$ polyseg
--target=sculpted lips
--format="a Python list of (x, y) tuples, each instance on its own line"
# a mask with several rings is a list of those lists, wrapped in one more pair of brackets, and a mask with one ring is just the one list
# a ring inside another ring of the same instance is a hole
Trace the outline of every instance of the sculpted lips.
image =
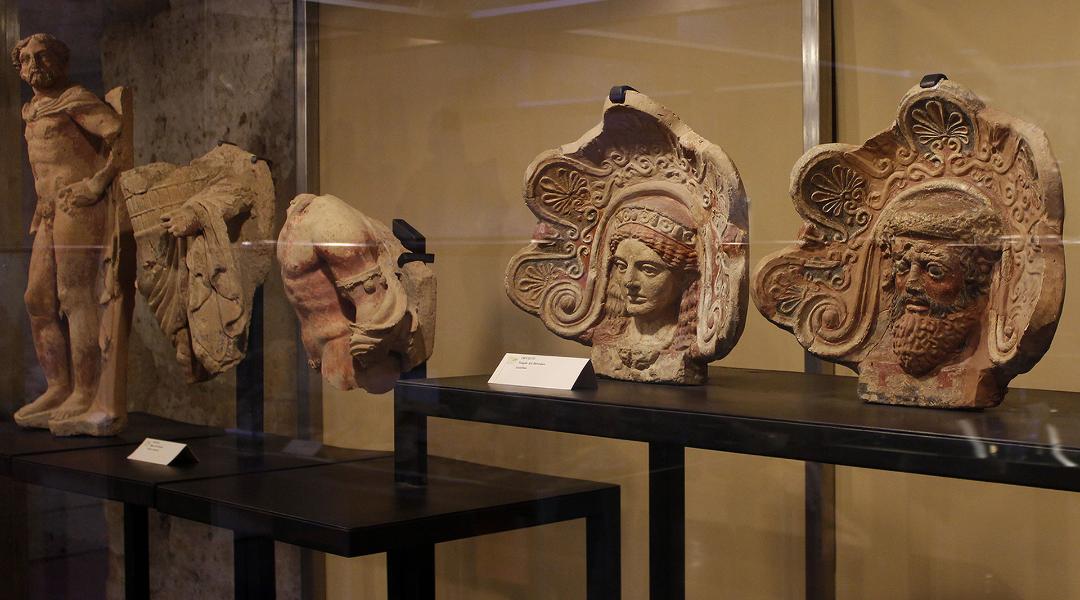
[(906, 303), (905, 307), (908, 312), (923, 314), (928, 313), (930, 309), (929, 305), (923, 301), (915, 299), (911, 299)]
[(925, 314), (929, 313), (933, 305), (930, 299), (920, 294), (906, 293), (899, 303), (909, 313)]

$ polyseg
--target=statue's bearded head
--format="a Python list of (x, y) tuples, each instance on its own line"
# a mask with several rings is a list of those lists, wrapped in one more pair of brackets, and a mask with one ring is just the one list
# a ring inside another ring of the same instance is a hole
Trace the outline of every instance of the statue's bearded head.
[(891, 296), (890, 317), (893, 350), (902, 369), (912, 376), (921, 377), (946, 364), (967, 348), (983, 319), (989, 290), (1001, 253), (1002, 222), (999, 216), (977, 192), (963, 185), (939, 186), (912, 189), (889, 205), (879, 224), (877, 239), (887, 263), (883, 288)]
[(49, 34), (34, 34), (18, 42), (12, 51), (11, 56), (13, 64), (19, 72), (21, 79), (38, 91), (52, 89), (65, 81), (70, 51), (64, 43)]

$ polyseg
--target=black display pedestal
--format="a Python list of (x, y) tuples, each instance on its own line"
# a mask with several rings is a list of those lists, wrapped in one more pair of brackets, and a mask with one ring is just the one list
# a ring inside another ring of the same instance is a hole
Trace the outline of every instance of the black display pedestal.
[(23, 429), (10, 421), (0, 421), (0, 475), (10, 476), (12, 461), (16, 457), (74, 450), (139, 444), (147, 437), (175, 441), (223, 435), (223, 429), (188, 424), (143, 413), (129, 413), (128, 427), (120, 435), (109, 437), (55, 437), (47, 430)]
[[(337, 448), (268, 434), (229, 432), (133, 413), (127, 431), (113, 438), (54, 438), (47, 432), (22, 430), (10, 424), (0, 424), (0, 473), (18, 481), (121, 502), (124, 507), (125, 590), (127, 599), (149, 598), (148, 508), (234, 531), (235, 596), (245, 600), (275, 597), (273, 545), (276, 540), (345, 557), (388, 551), (388, 573), (391, 599), (434, 599), (434, 543), (581, 518), (586, 520), (589, 600), (614, 600), (620, 596), (620, 489), (615, 485), (534, 474), (432, 457), (425, 487), (402, 485), (395, 480), (395, 461), (388, 453)], [(185, 442), (199, 460), (184, 466), (162, 466), (128, 460), (127, 456), (147, 437)]]
[[(81, 437), (57, 438), (45, 431), (23, 430), (10, 423), (0, 423), (0, 466), (6, 469), (4, 473), (21, 482), (122, 502), (124, 506), (125, 594), (130, 599), (149, 598), (149, 569), (148, 508), (155, 508), (160, 485), (172, 482), (220, 478), (240, 474), (299, 468), (343, 461), (368, 459), (386, 454), (324, 447), (295, 447), (293, 441), (283, 437), (257, 434), (229, 433), (217, 428), (186, 424), (142, 413), (132, 413), (129, 417), (129, 426), (121, 435), (105, 438)], [(196, 464), (179, 467), (161, 466), (127, 460), (127, 456), (147, 437), (185, 442), (201, 460)]]
[(388, 558), (389, 597), (395, 600), (434, 599), (434, 543), (581, 518), (586, 519), (589, 600), (614, 600), (619, 598), (619, 486), (522, 472), (432, 457), (425, 487), (398, 486), (392, 457), (371, 460), (163, 485), (158, 489), (157, 511), (235, 531), (238, 537), (254, 539), (267, 538), (345, 557), (385, 552), (414, 567), (413, 571), (394, 570)]
[[(10, 421), (0, 422), (0, 475), (11, 476), (17, 467), (21, 475), (36, 479), (33, 469), (25, 470), (19, 461), (36, 457), (68, 457), (72, 451), (117, 448), (122, 452), (130, 453), (134, 446), (148, 437), (173, 441), (189, 440), (222, 435), (222, 429), (187, 424), (142, 413), (130, 413), (128, 427), (120, 435), (109, 437), (54, 437), (48, 430), (23, 430)], [(125, 594), (128, 599), (149, 598), (147, 510), (145, 504), (124, 502)], [(99, 498), (106, 496), (91, 493)], [(100, 478), (97, 484), (100, 491)], [(31, 483), (35, 481), (22, 480)]]
[(650, 587), (653, 600), (681, 600), (684, 596), (684, 467), (683, 448), (687, 447), (1080, 492), (1080, 394), (1020, 389), (1010, 391), (1002, 407), (981, 411), (953, 411), (864, 404), (857, 399), (855, 378), (837, 376), (723, 368), (710, 370), (710, 383), (702, 386), (670, 386), (602, 380), (597, 390), (561, 391), (487, 384), (488, 376), (479, 376), (400, 381), (395, 390), (395, 451), (403, 480), (422, 484), (426, 459), (427, 417), (465, 420), (646, 442), (650, 444)]

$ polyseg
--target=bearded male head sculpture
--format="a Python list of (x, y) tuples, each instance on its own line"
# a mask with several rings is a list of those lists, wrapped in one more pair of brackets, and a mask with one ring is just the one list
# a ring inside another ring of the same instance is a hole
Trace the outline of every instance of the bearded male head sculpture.
[(574, 143), (541, 154), (526, 171), (525, 202), (540, 219), (532, 243), (513, 257), (507, 271), (506, 290), (513, 303), (538, 317), (556, 334), (592, 346), (592, 358), (597, 374), (624, 380), (694, 384), (705, 381), (707, 363), (726, 355), (741, 334), (748, 294), (746, 265), (748, 233), (745, 193), (734, 165), (719, 148), (694, 133), (670, 111), (633, 90), (617, 87), (605, 107), (603, 122)]
[(799, 244), (766, 258), (757, 269), (754, 288), (755, 301), (766, 318), (794, 332), (802, 345), (819, 357), (849, 366), (860, 373), (859, 396), (870, 402), (963, 408), (994, 406), (1001, 402), (1011, 378), (1030, 369), (1048, 348), (1060, 315), (1064, 291), (1064, 259), (1061, 243), (1063, 209), (1060, 176), (1044, 134), (1033, 126), (987, 107), (967, 89), (946, 80), (928, 80), (904, 97), (895, 126), (858, 147), (833, 143), (811, 149), (793, 170), (792, 197), (805, 222)]
[(922, 377), (971, 348), (971, 342), (985, 313), (990, 286), (1000, 257), (1003, 228), (1000, 218), (976, 190), (958, 186), (918, 186), (897, 199), (883, 212), (878, 228), (879, 248), (885, 261), (883, 288), (887, 301), (893, 352), (902, 370), (913, 377)]

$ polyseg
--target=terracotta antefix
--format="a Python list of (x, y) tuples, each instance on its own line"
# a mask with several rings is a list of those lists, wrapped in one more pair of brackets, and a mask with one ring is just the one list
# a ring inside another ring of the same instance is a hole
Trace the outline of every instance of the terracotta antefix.
[(764, 259), (755, 274), (754, 298), (763, 315), (794, 334), (803, 346), (817, 357), (849, 366), (859, 372), (859, 397), (871, 402), (957, 408), (988, 407), (1001, 403), (1011, 378), (1030, 369), (1049, 347), (1061, 312), (1065, 283), (1062, 241), (1063, 199), (1059, 170), (1044, 133), (1035, 126), (985, 106), (972, 92), (951, 81), (930, 77), (903, 97), (895, 124), (862, 145), (827, 144), (810, 150), (793, 168), (791, 197), (805, 221), (798, 244)]
[(125, 379), (126, 345), (132, 302), (133, 260), (130, 233), (122, 205), (110, 185), (118, 171), (131, 166), (131, 95), (120, 87), (110, 92), (104, 101), (66, 77), (70, 51), (62, 42), (47, 34), (35, 34), (17, 43), (11, 55), (22, 79), (33, 88), (33, 98), (22, 108), (29, 159), (34, 176), (38, 203), (29, 229), (34, 238), (25, 301), (29, 315), (34, 346), (47, 382), (46, 392), (14, 414), (18, 425), (51, 429), (57, 435), (114, 435), (126, 424)]
[(385, 225), (370, 218), (335, 196), (303, 194), (293, 200), (278, 240), (277, 253), (286, 294), (300, 320), (302, 339), (312, 368), (320, 371), (327, 382), (342, 391), (360, 387), (376, 394), (389, 391), (401, 374), (426, 361), (432, 355), (435, 329), (436, 279), (431, 269), (421, 262), (407, 262), (399, 267), (399, 258), (407, 251)]
[(597, 374), (630, 381), (700, 384), (706, 379), (706, 364), (729, 353), (742, 331), (747, 301), (748, 204), (738, 172), (724, 151), (695, 133), (670, 111), (639, 92), (616, 89), (605, 106), (602, 123), (575, 142), (540, 154), (525, 172), (524, 202), (539, 219), (532, 242), (513, 257), (506, 273), (506, 292), (518, 307), (539, 317), (546, 327), (558, 335), (592, 346), (592, 358)]
[(271, 237), (274, 206), (274, 188), (268, 164), (250, 153), (228, 144), (223, 144), (185, 166), (155, 163), (121, 173), (117, 184), (124, 197), (137, 242), (138, 264), (138, 289), (146, 299), (161, 328), (176, 349), (176, 358), (191, 382), (207, 380), (237, 365), (245, 355), (254, 291), (266, 278), (272, 259)]

